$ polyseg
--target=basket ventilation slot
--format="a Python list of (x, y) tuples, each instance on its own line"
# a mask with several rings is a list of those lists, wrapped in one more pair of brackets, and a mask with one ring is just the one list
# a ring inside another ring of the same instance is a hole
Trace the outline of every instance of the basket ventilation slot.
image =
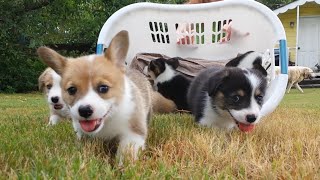
[(170, 42), (170, 41), (168, 33), (168, 27), (167, 23), (159, 22), (149, 22), (149, 29), (150, 27), (152, 41), (156, 43), (160, 43), (169, 44)]
[(187, 22), (189, 23), (177, 23), (175, 24), (177, 37), (177, 43), (181, 45), (186, 45), (203, 44), (205, 43), (204, 32), (204, 23), (193, 23)]
[(212, 23), (212, 43), (218, 43), (222, 41), (230, 41), (230, 38), (226, 37), (227, 34), (226, 33), (223, 29), (225, 25), (227, 25), (232, 21), (230, 18), (229, 20), (215, 21)]

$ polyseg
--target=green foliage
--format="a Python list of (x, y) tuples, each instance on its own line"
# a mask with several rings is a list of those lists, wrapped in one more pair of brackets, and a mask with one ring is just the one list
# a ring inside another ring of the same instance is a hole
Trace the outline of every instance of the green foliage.
[[(27, 92), (36, 90), (37, 86), (37, 79), (41, 72), (46, 67), (39, 61), (35, 52), (37, 47), (44, 45), (56, 47), (56, 45), (66, 45), (70, 47), (80, 45), (85, 45), (86, 51), (74, 51), (74, 49), (67, 49), (61, 53), (67, 55), (78, 55), (82, 53), (88, 54), (94, 52), (96, 42), (100, 29), (108, 17), (123, 6), (140, 1), (134, 0), (90, 0), (92, 1), (79, 0), (0, 0), (0, 70), (0, 92), (6, 92), (10, 93), (17, 92)], [(170, 0), (168, 1), (160, 0), (156, 2), (176, 3), (176, 1)]]
[[(36, 90), (38, 77), (45, 67), (38, 59), (36, 53), (36, 48), (42, 45), (46, 45), (56, 49), (60, 45), (64, 45), (64, 51), (60, 52), (65, 55), (78, 55), (82, 53), (86, 54), (93, 53), (95, 48), (97, 38), (100, 30), (105, 21), (116, 11), (122, 7), (133, 3), (146, 1), (144, 0), (92, 0), (90, 1), (80, 0), (0, 0), (0, 92), (27, 92)], [(149, 0), (150, 2), (180, 4), (186, 1), (185, 0)], [(273, 1), (263, 0), (262, 3), (269, 3), (271, 7), (275, 4), (286, 2), (285, 0), (281, 0)], [(84, 46), (80, 51), (80, 46)]]
[(272, 9), (276, 9), (285, 5), (294, 1), (296, 0), (257, 0), (257, 1), (262, 3), (266, 5), (270, 8)]

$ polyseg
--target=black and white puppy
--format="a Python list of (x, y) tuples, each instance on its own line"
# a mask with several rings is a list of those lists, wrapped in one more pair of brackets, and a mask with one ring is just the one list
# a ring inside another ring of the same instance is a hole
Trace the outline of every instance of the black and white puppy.
[(176, 105), (178, 110), (189, 110), (187, 102), (187, 93), (191, 80), (185, 76), (177, 72), (176, 70), (179, 65), (178, 58), (165, 59), (163, 58), (159, 58), (151, 61), (148, 66), (148, 74), (154, 83), (153, 85), (155, 90), (157, 91), (165, 97), (173, 101)]
[(259, 121), (261, 116), (259, 116), (267, 86), (267, 81), (264, 73), (258, 69), (249, 69), (233, 67), (212, 67), (201, 72), (191, 83), (188, 93), (188, 102), (192, 112), (195, 117), (195, 121), (201, 125), (211, 127), (216, 127), (226, 129), (231, 129), (238, 127), (242, 132), (250, 132)]

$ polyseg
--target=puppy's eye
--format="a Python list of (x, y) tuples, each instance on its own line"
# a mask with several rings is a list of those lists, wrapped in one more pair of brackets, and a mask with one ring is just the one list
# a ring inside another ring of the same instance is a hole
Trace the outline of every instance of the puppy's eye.
[(263, 100), (263, 96), (262, 95), (258, 95), (255, 97), (258, 103), (262, 103)]
[(100, 87), (99, 85), (97, 90), (99, 93), (103, 93), (103, 94), (108, 92), (109, 88), (108, 86), (104, 85), (100, 85)]
[(67, 90), (69, 95), (75, 95), (77, 91), (77, 88), (75, 87), (69, 87)]
[(233, 97), (232, 95), (232, 99), (234, 102), (238, 102), (240, 100), (240, 96), (236, 95), (234, 95)]
[(53, 87), (51, 86), (53, 85), (49, 84), (45, 86), (47, 87), (46, 88), (49, 90)]

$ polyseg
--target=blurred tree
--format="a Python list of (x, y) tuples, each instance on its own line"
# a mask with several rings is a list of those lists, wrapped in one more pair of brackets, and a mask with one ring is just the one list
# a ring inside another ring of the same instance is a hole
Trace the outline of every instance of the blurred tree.
[[(133, 3), (147, 1), (145, 0), (0, 0), (0, 92), (25, 92), (37, 90), (37, 78), (45, 66), (39, 61), (35, 52), (37, 47), (44, 45), (52, 47), (65, 55), (78, 55), (82, 53), (88, 54), (94, 52), (96, 44), (97, 37), (102, 26), (109, 16), (122, 7)], [(266, 3), (271, 7), (288, 2), (284, 0), (261, 0), (262, 3)], [(186, 0), (147, 0), (150, 2), (180, 4)]]
[[(106, 19), (117, 10), (126, 5), (142, 1), (136, 0), (65, 0), (0, 0), (0, 92), (26, 92), (36, 90), (37, 86), (37, 78), (41, 72), (45, 67), (37, 58), (35, 52), (37, 47), (44, 45), (50, 46), (57, 50), (61, 50), (61, 54), (68, 55), (86, 53), (86, 54), (94, 52), (94, 50), (98, 34)], [(156, 0), (156, 2), (176, 3), (178, 1), (170, 0)]]
[(285, 5), (294, 1), (296, 0), (257, 0), (257, 1), (262, 3), (263, 4), (264, 4), (270, 8), (272, 9), (276, 9)]

